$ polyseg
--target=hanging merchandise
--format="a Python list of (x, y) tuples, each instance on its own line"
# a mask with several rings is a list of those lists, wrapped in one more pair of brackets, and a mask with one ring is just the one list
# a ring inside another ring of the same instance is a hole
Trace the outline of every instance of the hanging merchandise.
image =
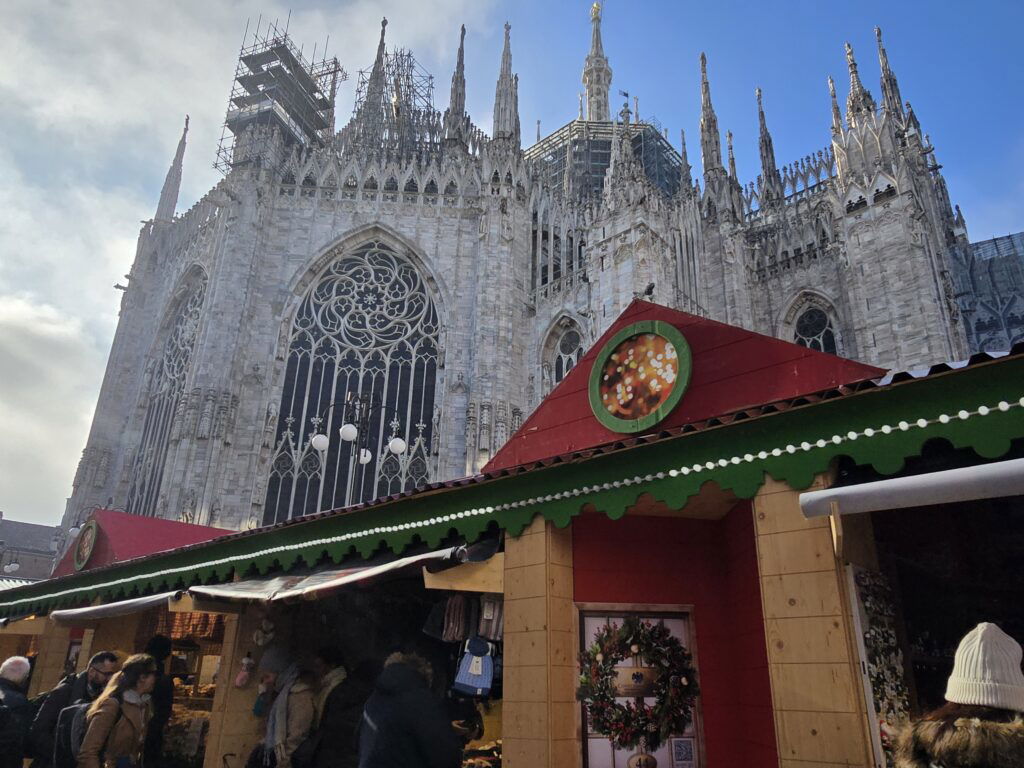
[(466, 613), (462, 636), (458, 639), (461, 641), (467, 640), (479, 634), (477, 629), (480, 619), (480, 602), (478, 598), (474, 596), (470, 596), (465, 599)]
[(263, 647), (270, 643), (273, 639), (275, 634), (274, 632), (275, 626), (273, 622), (266, 618), (261, 621), (260, 626), (254, 631), (253, 638), (254, 644), (258, 647)]
[(423, 633), (438, 640), (443, 640), (445, 626), (446, 610), (447, 602), (445, 601), (434, 603), (422, 629)]
[(494, 672), (493, 648), (490, 643), (479, 637), (474, 636), (466, 642), (464, 654), (460, 662), (453, 689), (457, 692), (472, 696), (488, 696), (493, 682)]
[(465, 597), (459, 593), (449, 597), (446, 607), (442, 640), (446, 642), (459, 642), (464, 639), (465, 631)]
[(245, 688), (249, 683), (251, 678), (251, 674), (256, 665), (255, 661), (252, 657), (251, 652), (248, 652), (245, 658), (242, 659), (241, 668), (237, 674), (234, 682), (235, 688)]
[(504, 619), (503, 614), (503, 600), (501, 596), (493, 595), (483, 595), (480, 600), (480, 618), (478, 626), (478, 634), (482, 637), (496, 642), (502, 640)]

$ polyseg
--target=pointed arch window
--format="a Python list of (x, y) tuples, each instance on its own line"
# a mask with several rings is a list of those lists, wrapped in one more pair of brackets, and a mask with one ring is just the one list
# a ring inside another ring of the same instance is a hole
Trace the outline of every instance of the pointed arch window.
[[(264, 510), (265, 525), (322, 510), (337, 508), (414, 488), (429, 480), (439, 336), (439, 317), (429, 289), (417, 268), (383, 242), (372, 241), (337, 257), (313, 283), (299, 305), (290, 333), (286, 372)], [(345, 419), (343, 404), (348, 396), (367, 396), (376, 403), (367, 425), (369, 462), (359, 465), (356, 445), (340, 440), (337, 432)], [(329, 437), (329, 447), (322, 455), (311, 446), (311, 437), (319, 431)], [(397, 435), (407, 442), (407, 451), (395, 457), (386, 445)]]
[(578, 328), (572, 327), (564, 331), (559, 339), (555, 354), (554, 366), (553, 371), (555, 384), (559, 383), (579, 361), (583, 352), (583, 340)]
[(812, 306), (804, 309), (796, 319), (794, 327), (794, 341), (801, 346), (833, 354), (838, 354), (835, 329), (831, 317), (821, 308)]
[(195, 278), (182, 287), (165, 324), (164, 338), (157, 358), (148, 362), (144, 375), (142, 397), (147, 401), (140, 445), (133, 458), (126, 510), (131, 514), (151, 516), (156, 512), (164, 468), (174, 431), (182, 426), (185, 384), (191, 365), (206, 289), (206, 278), (204, 274)]

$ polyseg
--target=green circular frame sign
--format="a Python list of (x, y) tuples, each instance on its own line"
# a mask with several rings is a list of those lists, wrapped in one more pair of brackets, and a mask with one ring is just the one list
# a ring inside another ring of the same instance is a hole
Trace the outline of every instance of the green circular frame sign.
[(621, 433), (635, 433), (650, 428), (664, 419), (677, 405), (688, 387), (692, 369), (692, 357), (689, 345), (682, 333), (671, 324), (661, 321), (642, 321), (628, 326), (617, 333), (602, 347), (591, 369), (589, 384), (589, 402), (595, 417), (610, 430)]
[(98, 535), (98, 525), (95, 520), (91, 520), (83, 525), (76, 539), (74, 546), (74, 566), (76, 571), (82, 570), (88, 563), (94, 549)]

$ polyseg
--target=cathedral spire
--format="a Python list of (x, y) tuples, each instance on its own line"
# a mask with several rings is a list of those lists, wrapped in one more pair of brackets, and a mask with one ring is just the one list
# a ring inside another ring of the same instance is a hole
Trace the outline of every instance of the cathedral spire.
[(452, 76), (450, 100), (449, 107), (445, 114), (444, 127), (446, 139), (456, 141), (465, 141), (464, 129), (466, 121), (465, 116), (466, 83), (464, 69), (464, 44), (466, 28), (462, 24), (460, 34), (460, 39), (455, 70)]
[(499, 75), (496, 87), (492, 133), (494, 138), (508, 138), (513, 140), (516, 145), (520, 144), (520, 124), (518, 112), (518, 78), (512, 74), (510, 35), (511, 25), (506, 21), (504, 28), (504, 44)]
[(610, 121), (609, 98), (609, 90), (612, 78), (612, 71), (603, 50), (601, 31), (602, 8), (600, 2), (594, 2), (591, 11), (592, 37), (590, 51), (586, 57), (582, 77), (582, 82), (586, 90), (587, 120), (594, 121)]
[(883, 103), (886, 109), (891, 114), (903, 117), (902, 101), (896, 77), (890, 67), (886, 50), (882, 40), (882, 33), (880, 27), (875, 27), (881, 73), (881, 84)]
[(873, 114), (875, 110), (875, 103), (871, 95), (863, 85), (859, 77), (857, 65), (852, 47), (848, 41), (845, 45), (847, 63), (850, 76), (850, 89), (847, 101), (847, 124), (852, 125), (857, 122), (857, 117)]
[(729, 177), (734, 180), (738, 180), (738, 177), (733, 147), (733, 136), (731, 131), (726, 131), (729, 172)]
[(700, 56), (702, 105), (700, 122), (702, 159), (705, 177), (713, 170), (722, 168), (721, 140), (716, 116), (711, 101), (710, 88), (707, 74), (706, 55), (702, 52)]
[(186, 146), (186, 140), (190, 116), (186, 115), (182, 134), (179, 140), (174, 158), (167, 174), (161, 193), (155, 217), (156, 221), (171, 221), (174, 216), (181, 183), (183, 158)]
[(681, 149), (680, 152), (681, 157), (680, 172), (680, 180), (681, 186), (688, 189), (693, 186), (692, 177), (692, 170), (688, 160), (685, 132), (682, 128), (680, 130)]
[(831, 99), (832, 119), (832, 130), (834, 135), (841, 135), (843, 130), (843, 126), (841, 114), (837, 99), (835, 84), (833, 78), (828, 76), (828, 85)]
[(766, 190), (773, 196), (781, 197), (781, 180), (774, 153), (773, 141), (768, 129), (764, 110), (761, 90), (759, 86), (756, 90), (756, 95), (759, 117), (759, 128), (760, 132), (759, 145), (762, 173)]
[[(385, 33), (388, 22), (385, 16), (382, 20), (379, 42), (373, 66), (368, 80), (367, 89), (367, 102), (377, 106), (382, 102), (384, 86)], [(371, 100), (375, 95), (375, 100)]]

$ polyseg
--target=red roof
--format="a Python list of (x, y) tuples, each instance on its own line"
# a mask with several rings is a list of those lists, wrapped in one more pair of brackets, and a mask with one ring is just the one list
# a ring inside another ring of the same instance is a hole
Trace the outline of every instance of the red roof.
[[(89, 570), (103, 566), (207, 541), (234, 532), (229, 530), (180, 522), (166, 519), (132, 515), (122, 511), (99, 508), (89, 518), (96, 521), (98, 530), (96, 540), (84, 570)], [(54, 569), (52, 577), (64, 576), (75, 572), (74, 560), (76, 547), (73, 543)]]
[(482, 470), (491, 472), (620, 441), (624, 436), (603, 426), (594, 416), (589, 403), (589, 377), (595, 358), (608, 340), (624, 327), (640, 321), (655, 320), (671, 324), (684, 335), (692, 352), (692, 371), (689, 386), (676, 408), (649, 432), (661, 432), (759, 405), (793, 398), (875, 378), (884, 374), (885, 370), (814, 350), (796, 344), (635, 299)]

